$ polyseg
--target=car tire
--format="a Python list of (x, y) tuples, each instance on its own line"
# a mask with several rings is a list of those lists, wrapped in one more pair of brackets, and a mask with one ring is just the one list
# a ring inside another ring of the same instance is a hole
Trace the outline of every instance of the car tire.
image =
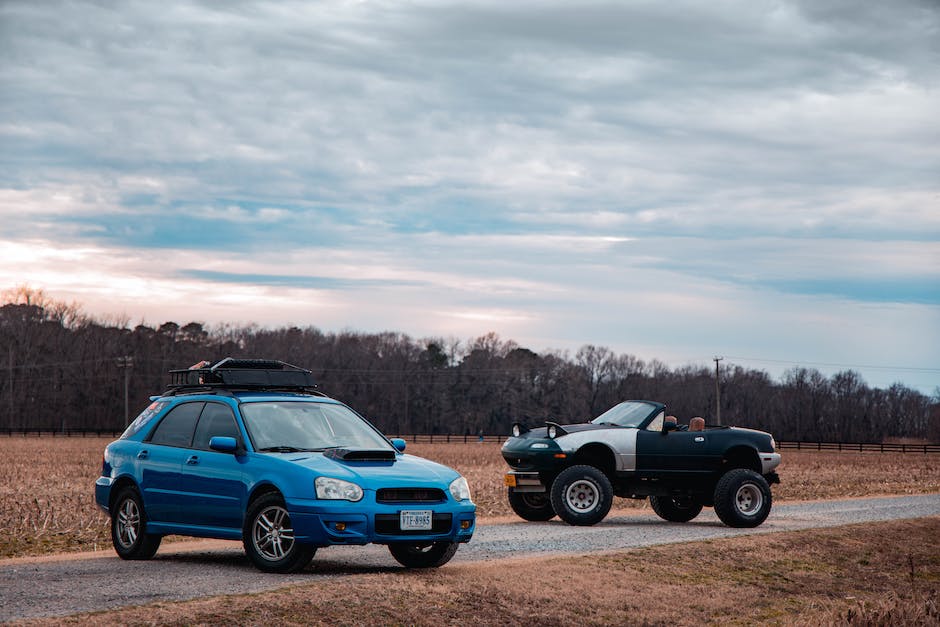
[(111, 535), (114, 548), (119, 557), (128, 560), (146, 560), (152, 558), (161, 544), (162, 536), (147, 533), (147, 518), (140, 493), (133, 487), (125, 487), (118, 494), (111, 507)]
[(703, 509), (703, 505), (690, 497), (649, 496), (651, 508), (659, 517), (667, 521), (683, 523), (690, 521), (698, 516)]
[(772, 496), (769, 484), (759, 473), (749, 469), (737, 468), (729, 471), (721, 477), (716, 486), (714, 496), (714, 509), (720, 520), (730, 527), (747, 528), (759, 526), (768, 517), (772, 504)]
[(423, 543), (394, 543), (388, 545), (389, 550), (394, 559), (407, 568), (436, 568), (442, 566), (451, 560), (458, 548), (458, 542), (425, 542)]
[(568, 524), (582, 526), (594, 525), (604, 519), (611, 507), (613, 498), (613, 491), (610, 481), (603, 472), (593, 466), (585, 465), (576, 465), (566, 469), (559, 474), (552, 484), (551, 491), (551, 504), (558, 516)]
[(300, 571), (310, 562), (316, 551), (316, 547), (296, 541), (289, 513), (282, 498), (277, 493), (267, 493), (254, 500), (248, 508), (243, 529), (243, 543), (246, 553), (254, 565), (263, 572), (288, 573)]
[(521, 518), (528, 521), (547, 521), (555, 517), (556, 514), (552, 506), (550, 495), (546, 492), (517, 492), (512, 488), (508, 488), (508, 501), (513, 511)]

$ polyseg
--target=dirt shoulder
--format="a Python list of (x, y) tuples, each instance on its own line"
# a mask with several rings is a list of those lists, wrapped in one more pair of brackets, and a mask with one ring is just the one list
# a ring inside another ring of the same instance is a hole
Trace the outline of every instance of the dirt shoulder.
[(541, 557), (455, 564), (434, 571), (400, 571), (350, 575), (257, 594), (231, 595), (180, 603), (160, 603), (114, 611), (35, 621), (39, 624), (96, 624), (106, 619), (109, 623), (174, 624), (401, 624), (430, 625), (474, 623), (480, 625), (527, 624), (550, 625), (570, 624), (605, 625), (617, 624), (688, 625), (717, 624), (936, 624), (940, 619), (940, 554), (937, 550), (940, 517), (713, 540), (621, 551), (577, 559), (569, 557)]

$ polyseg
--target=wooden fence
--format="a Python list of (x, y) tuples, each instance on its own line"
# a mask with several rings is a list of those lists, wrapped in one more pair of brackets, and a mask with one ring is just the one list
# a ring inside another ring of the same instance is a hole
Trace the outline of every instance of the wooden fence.
[(123, 430), (117, 431), (110, 429), (71, 429), (63, 431), (61, 430), (39, 429), (8, 429), (0, 429), (0, 437), (105, 437), (109, 437), (118, 438), (123, 432)]
[(819, 451), (855, 451), (915, 453), (940, 453), (940, 444), (913, 444), (879, 443), (811, 442), (798, 442), (785, 441), (776, 443), (778, 449), (789, 449)]
[[(864, 443), (830, 442), (777, 441), (777, 450), (787, 449), (813, 451), (876, 452), (885, 453), (940, 453), (940, 444)], [(89, 430), (75, 430), (57, 431), (45, 429), (0, 429), (0, 437), (119, 437), (122, 432), (107, 429)], [(501, 443), (507, 439), (509, 435), (429, 434), (398, 434), (390, 437), (401, 437), (412, 443), (469, 443), (476, 442)]]
[[(940, 444), (915, 444), (869, 443), (822, 442), (777, 441), (777, 450), (786, 449), (817, 451), (876, 452), (925, 453), (940, 453)], [(510, 436), (506, 435), (486, 435), (482, 436), (441, 434), (437, 435), (421, 434), (391, 436), (392, 437), (402, 437), (410, 442), (421, 443), (443, 443), (494, 442), (499, 443), (504, 441)]]

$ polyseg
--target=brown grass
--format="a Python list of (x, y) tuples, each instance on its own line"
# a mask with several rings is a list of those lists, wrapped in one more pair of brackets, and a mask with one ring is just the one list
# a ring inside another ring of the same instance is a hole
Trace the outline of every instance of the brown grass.
[(100, 623), (194, 625), (326, 624), (489, 625), (639, 625), (937, 625), (940, 620), (940, 554), (937, 550), (940, 517), (716, 540), (640, 549), (579, 559), (552, 557), (450, 565), (438, 570), (351, 575), (257, 594), (235, 595), (177, 603), (157, 603), (141, 607), (38, 621), (47, 623), (95, 624)]
[[(0, 441), (0, 459), (4, 460), (0, 486), (0, 558), (68, 551), (111, 550), (107, 516), (98, 510), (93, 500), (93, 484), (99, 474), (103, 448), (111, 440), (98, 438), (2, 437)], [(774, 496), (777, 501), (822, 499), (874, 495), (940, 492), (940, 454), (885, 454), (877, 453), (784, 451), (780, 472), (782, 484), (774, 487)], [(430, 458), (454, 467), (467, 477), (471, 485), (481, 523), (513, 515), (507, 504), (502, 479), (507, 468), (500, 455), (498, 443), (410, 443), (407, 452)], [(647, 507), (647, 502), (616, 499), (617, 508)]]
[(0, 557), (43, 554), (68, 550), (111, 549), (107, 518), (94, 504), (94, 481), (100, 474), (103, 449), (110, 439), (33, 438), (0, 438), (0, 457), (3, 461), (0, 479)]

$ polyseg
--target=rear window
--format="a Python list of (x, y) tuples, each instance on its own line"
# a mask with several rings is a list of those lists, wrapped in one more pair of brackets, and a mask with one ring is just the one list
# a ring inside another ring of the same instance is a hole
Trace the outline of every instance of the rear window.
[(136, 417), (136, 418), (127, 428), (121, 436), (121, 439), (125, 439), (137, 433), (152, 419), (156, 416), (168, 405), (168, 401), (154, 401)]

